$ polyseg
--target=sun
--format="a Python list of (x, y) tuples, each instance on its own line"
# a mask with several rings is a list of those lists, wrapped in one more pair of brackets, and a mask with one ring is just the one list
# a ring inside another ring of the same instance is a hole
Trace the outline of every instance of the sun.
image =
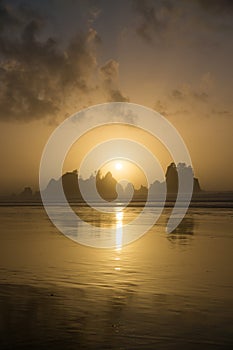
[(117, 170), (121, 170), (123, 166), (122, 163), (118, 162), (115, 164), (115, 169)]

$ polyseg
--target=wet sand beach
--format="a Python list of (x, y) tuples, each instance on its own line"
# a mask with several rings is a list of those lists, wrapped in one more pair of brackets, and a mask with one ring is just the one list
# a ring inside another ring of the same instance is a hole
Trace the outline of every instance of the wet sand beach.
[[(0, 239), (1, 244), (0, 265), (0, 349), (181, 349), (231, 349), (233, 344), (233, 295), (232, 262), (233, 240), (233, 210), (229, 208), (191, 208), (180, 226), (171, 235), (164, 232), (170, 211), (165, 209), (158, 223), (144, 236), (130, 245), (115, 249), (98, 249), (86, 247), (73, 242), (58, 232), (47, 217), (42, 207), (18, 206), (0, 207), (1, 224)], [(140, 208), (130, 208), (124, 214), (126, 219), (136, 213)]]

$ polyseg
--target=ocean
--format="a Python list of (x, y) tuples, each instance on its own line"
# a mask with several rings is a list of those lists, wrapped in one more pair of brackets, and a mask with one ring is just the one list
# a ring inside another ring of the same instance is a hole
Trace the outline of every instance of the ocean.
[[(36, 205), (0, 205), (0, 349), (143, 349), (233, 349), (233, 208), (221, 201), (221, 205), (204, 206), (197, 204), (189, 210), (179, 227), (169, 235), (165, 230), (171, 209), (165, 208), (158, 222), (142, 237), (131, 244), (113, 249), (101, 249), (84, 246), (69, 239), (59, 232), (49, 219), (43, 207)], [(141, 211), (140, 205), (127, 208), (124, 212), (124, 221), (129, 221)], [(102, 215), (94, 220), (101, 226), (116, 225), (114, 218), (108, 215)], [(75, 210), (89, 222), (93, 222), (93, 211), (79, 205)]]

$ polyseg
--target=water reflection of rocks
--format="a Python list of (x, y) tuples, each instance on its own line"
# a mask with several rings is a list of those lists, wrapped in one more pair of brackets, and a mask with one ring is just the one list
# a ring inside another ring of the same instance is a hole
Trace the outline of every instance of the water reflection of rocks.
[(192, 239), (193, 239), (194, 229), (195, 223), (194, 225), (194, 220), (190, 215), (189, 217), (185, 217), (179, 225), (172, 233), (168, 234), (168, 239), (171, 243), (176, 244), (186, 245), (191, 243)]

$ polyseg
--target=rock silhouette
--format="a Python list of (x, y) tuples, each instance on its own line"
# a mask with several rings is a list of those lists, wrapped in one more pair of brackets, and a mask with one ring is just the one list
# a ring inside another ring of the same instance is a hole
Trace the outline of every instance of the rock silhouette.
[[(96, 186), (99, 193), (102, 198), (106, 200), (113, 200), (117, 198), (118, 196), (116, 189), (117, 183), (117, 182), (110, 172), (109, 172), (104, 176), (102, 177), (100, 172), (99, 170), (96, 176)], [(117, 185), (121, 187), (121, 185), (119, 184)]]
[(21, 192), (19, 196), (22, 200), (26, 200), (30, 199), (33, 195), (33, 191), (32, 191), (31, 187), (25, 187), (23, 191)]
[[(92, 175), (87, 179), (78, 178), (78, 173), (76, 169), (72, 172), (69, 172), (63, 175), (62, 178), (56, 181), (52, 179), (46, 189), (52, 196), (56, 197), (56, 193), (58, 188), (58, 182), (62, 181), (64, 192), (68, 200), (83, 200), (78, 181), (80, 182), (87, 198), (98, 200), (93, 193), (92, 189), (96, 186), (99, 195), (105, 200), (110, 201), (115, 200), (119, 196), (122, 201), (125, 198), (131, 197), (132, 191), (133, 190), (132, 200), (137, 201), (142, 201), (147, 199), (148, 192), (148, 188), (142, 185), (139, 189), (135, 189), (133, 185), (130, 183), (124, 188), (119, 184), (110, 172), (104, 175), (103, 176), (99, 170), (96, 175), (97, 176)], [(171, 163), (167, 168), (166, 174), (165, 176), (167, 181), (163, 182), (156, 181), (149, 186), (150, 191), (156, 194), (162, 193), (165, 189), (165, 185), (167, 188), (167, 193), (176, 196), (178, 191), (179, 181), (179, 176), (182, 181), (183, 186), (182, 188), (183, 192), (188, 191), (188, 180), (193, 177), (193, 169), (184, 163), (179, 163), (176, 167), (175, 163)], [(193, 192), (196, 193), (201, 191), (198, 179), (194, 177), (193, 182)]]
[(183, 192), (188, 191), (188, 180), (193, 177), (193, 194), (201, 191), (199, 180), (193, 176), (193, 170), (191, 166), (188, 166), (184, 163), (179, 163), (176, 167), (175, 163), (171, 163), (168, 167), (166, 173), (166, 175), (167, 193), (172, 194), (177, 194), (178, 190), (179, 183), (178, 176), (179, 175), (182, 180), (183, 184)]
[(177, 193), (178, 189), (178, 174), (177, 169), (175, 163), (171, 163), (167, 168), (166, 174), (165, 177), (166, 177), (167, 191), (169, 193)]
[[(81, 187), (85, 197), (94, 201), (99, 201), (99, 196), (108, 201), (112, 201), (117, 198), (123, 201), (131, 197), (133, 201), (147, 201), (148, 188), (141, 185), (140, 189), (135, 189), (133, 184), (129, 183), (124, 189), (113, 176), (111, 172), (102, 175), (100, 171), (86, 179), (79, 177), (78, 171), (74, 169), (74, 171), (63, 174), (61, 178), (57, 180), (53, 179), (50, 180), (45, 190), (46, 192), (52, 200), (57, 201), (62, 200), (59, 196), (59, 189), (62, 185), (65, 195), (68, 201), (84, 201), (80, 188)], [(164, 192), (167, 186), (167, 194), (173, 198), (177, 195), (179, 183), (179, 176), (182, 180), (183, 186), (182, 190), (185, 192), (188, 188), (186, 181), (191, 175), (193, 178), (193, 169), (184, 163), (179, 163), (176, 167), (175, 163), (171, 163), (167, 168), (164, 182), (160, 182), (157, 180), (150, 185), (149, 189), (152, 194), (151, 200), (158, 198), (157, 195)], [(40, 193), (38, 191), (33, 194), (31, 187), (25, 187), (23, 191), (17, 196), (11, 197), (15, 200), (28, 201), (41, 201)], [(193, 188), (193, 194), (202, 192), (198, 179), (194, 177)]]

